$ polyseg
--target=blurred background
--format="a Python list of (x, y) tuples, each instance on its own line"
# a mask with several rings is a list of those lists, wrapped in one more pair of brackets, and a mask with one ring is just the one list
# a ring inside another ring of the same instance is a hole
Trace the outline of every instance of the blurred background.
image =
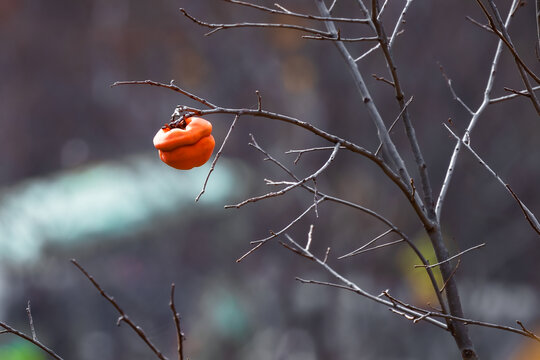
[[(185, 352), (191, 359), (290, 359), (457, 359), (459, 354), (450, 335), (427, 324), (414, 324), (359, 296), (334, 289), (297, 283), (294, 276), (325, 281), (334, 280), (316, 266), (284, 249), (275, 240), (238, 264), (234, 261), (249, 249), (249, 243), (285, 226), (313, 203), (312, 195), (298, 189), (285, 196), (227, 211), (222, 206), (270, 191), (262, 179), (289, 180), (284, 173), (247, 144), (251, 132), (262, 147), (300, 175), (310, 175), (326, 161), (327, 153), (305, 154), (296, 166), (286, 150), (329, 145), (309, 133), (275, 121), (245, 117), (239, 120), (200, 202), (194, 202), (210, 166), (185, 172), (172, 169), (160, 162), (151, 140), (178, 104), (198, 105), (170, 90), (145, 86), (109, 87), (114, 81), (150, 79), (167, 83), (173, 78), (179, 86), (225, 107), (256, 107), (258, 89), (265, 109), (299, 118), (373, 150), (379, 145), (375, 133), (343, 60), (330, 42), (301, 39), (293, 30), (235, 29), (204, 37), (206, 31), (181, 15), (180, 6), (204, 21), (223, 23), (243, 21), (290, 22), (322, 28), (322, 24), (303, 22), (217, 1), (157, 0), (88, 0), (84, 1), (1, 0), (0, 11), (0, 320), (24, 332), (30, 333), (25, 307), (30, 300), (38, 338), (65, 359), (148, 359), (154, 356), (126, 325), (116, 326), (117, 313), (68, 260), (76, 257), (168, 357), (175, 358), (176, 341), (174, 326), (168, 306), (171, 282), (176, 284), (176, 303), (186, 335)], [(483, 242), (487, 246), (463, 257), (457, 275), (466, 314), (472, 318), (513, 326), (516, 319), (540, 333), (540, 243), (512, 198), (466, 151), (462, 152), (443, 212), (443, 226), (452, 254)], [(431, 2), (413, 2), (393, 51), (407, 96), (415, 95), (410, 110), (436, 193), (440, 188), (454, 143), (441, 124), (451, 118), (456, 131), (461, 134), (471, 118), (452, 98), (438, 67), (442, 65), (462, 99), (474, 109), (480, 104), (496, 42), (494, 36), (465, 20), (466, 14), (484, 23), (482, 13), (474, 3)], [(408, 248), (399, 245), (340, 261), (335, 259), (387, 230), (375, 221), (353, 210), (326, 203), (290, 229), (289, 234), (304, 243), (310, 224), (314, 224), (313, 250), (322, 256), (329, 245), (333, 248), (328, 262), (361, 287), (377, 295), (385, 289), (408, 302), (420, 305), (434, 304), (428, 283)], [(522, 98), (489, 106), (472, 135), (472, 145), (536, 214), (540, 214), (540, 121), (527, 99)], [(380, 212), (409, 234), (430, 259), (432, 255), (420, 224), (400, 192), (367, 160), (342, 151), (317, 183), (320, 191), (354, 201)], [(474, 327), (470, 329), (479, 354), (486, 359), (538, 359), (540, 346), (516, 334)], [(385, 121), (390, 124), (399, 112), (391, 87), (370, 77), (372, 73), (389, 78), (381, 54), (375, 52), (358, 63)], [(509, 34), (532, 70), (537, 70), (534, 4), (529, 1), (516, 12)], [(11, 335), (1, 335), (0, 359), (40, 360), (47, 357), (31, 345)], [(506, 95), (503, 87), (523, 89), (514, 62), (507, 52), (502, 56), (493, 94)], [(416, 176), (414, 164), (401, 124), (391, 134)], [(232, 116), (210, 116), (219, 147), (232, 120)], [(391, 1), (383, 16), (389, 34), (405, 1)], [(359, 16), (358, 7), (348, 1), (337, 1), (335, 16)], [(281, 3), (292, 10), (316, 14), (312, 0)], [(370, 35), (365, 25), (342, 25), (342, 32), (353, 37)], [(357, 43), (348, 45), (353, 56), (360, 56), (371, 45)], [(501, 12), (506, 13), (508, 4), (500, 1)]]

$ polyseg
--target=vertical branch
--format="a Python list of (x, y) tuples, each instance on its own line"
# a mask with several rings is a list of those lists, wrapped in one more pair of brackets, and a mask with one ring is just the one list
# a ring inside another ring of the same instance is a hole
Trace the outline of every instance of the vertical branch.
[[(431, 220), (435, 219), (434, 206), (432, 191), (426, 164), (416, 136), (415, 130), (412, 124), (406, 104), (405, 97), (398, 74), (397, 68), (393, 59), (389, 43), (383, 26), (378, 19), (378, 4), (377, 0), (372, 0), (372, 22), (375, 29), (390, 73), (394, 84), (395, 94), (401, 110), (407, 136), (413, 152), (420, 176), (424, 195), (424, 204), (426, 208), (428, 216)], [(406, 5), (411, 4), (409, 0)]]
[[(389, 135), (387, 129), (366, 85), (357, 65), (342, 41), (337, 40), (333, 42), (347, 63), (358, 90), (367, 108), (371, 118), (377, 128), (378, 136), (383, 145), (383, 156), (397, 169), (400, 176), (405, 184), (410, 184), (410, 176), (404, 162)], [(315, 0), (317, 6), (322, 16), (329, 17), (329, 12), (323, 0)], [(333, 34), (337, 38), (338, 31), (332, 21), (324, 21), (328, 31)], [(422, 201), (417, 194), (413, 200), (422, 206)], [(412, 191), (412, 186), (408, 185), (410, 193)]]
[[(487, 83), (484, 92), (483, 100), (481, 104), (474, 113), (463, 136), (462, 140), (467, 142), (479, 118), (490, 102), (490, 98), (500, 57), (503, 49), (503, 41), (499, 39), (497, 46), (492, 62)], [(437, 201), (435, 211), (438, 220), (440, 221), (442, 209), (455, 168), (461, 148), (461, 141), (457, 141), (453, 151)], [(508, 13), (504, 26), (508, 27), (510, 23), (512, 13), (520, 0), (513, 0), (512, 4)]]
[(183, 351), (183, 345), (184, 335), (181, 330), (180, 322), (180, 318), (175, 306), (174, 298), (175, 288), (174, 282), (171, 286), (171, 290), (170, 301), (169, 305), (173, 315), (177, 337), (177, 342), (178, 360), (184, 360)]

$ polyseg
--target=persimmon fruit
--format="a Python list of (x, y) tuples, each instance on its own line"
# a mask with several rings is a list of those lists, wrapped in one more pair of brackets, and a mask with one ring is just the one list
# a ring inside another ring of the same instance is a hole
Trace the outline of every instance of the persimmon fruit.
[(178, 127), (172, 128), (166, 125), (156, 133), (153, 140), (153, 144), (158, 151), (161, 160), (171, 167), (182, 170), (188, 170), (202, 165), (206, 163), (212, 155), (215, 144), (215, 140), (211, 134), (212, 130), (212, 124), (208, 121), (202, 118), (196, 117), (189, 117), (185, 119), (185, 128)]

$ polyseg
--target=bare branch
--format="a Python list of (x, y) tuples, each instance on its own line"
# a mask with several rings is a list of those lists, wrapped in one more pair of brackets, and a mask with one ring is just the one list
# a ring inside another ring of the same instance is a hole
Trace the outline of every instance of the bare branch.
[(180, 88), (172, 83), (174, 82), (172, 80), (170, 84), (165, 84), (157, 82), (150, 80), (146, 80), (142, 81), (117, 81), (110, 86), (113, 87), (123, 85), (147, 85), (161, 87), (169, 89), (179, 93), (206, 106), (210, 108), (215, 108), (216, 106), (208, 101), (189, 92)]
[[(379, 139), (383, 144), (383, 154), (390, 163), (394, 165), (401, 179), (405, 184), (408, 190), (407, 193), (411, 192), (410, 186), (408, 182), (411, 177), (402, 158), (388, 134), (387, 129), (378, 110), (371, 97), (370, 93), (360, 72), (354, 60), (343, 43), (339, 41), (333, 41), (342, 56), (345, 60), (351, 72), (360, 95), (367, 108), (371, 118), (377, 129)], [(316, 0), (316, 4), (322, 16), (326, 16), (329, 14), (324, 1), (320, 0)], [(412, 201), (414, 208), (419, 208), (422, 213), (424, 213), (422, 200), (417, 196)], [(325, 24), (329, 32), (333, 34), (337, 34), (337, 30), (334, 23), (326, 20)], [(426, 220), (426, 224), (430, 222), (424, 215), (419, 214), (421, 218)]]
[(312, 237), (314, 226), (315, 225), (311, 224), (310, 227), (308, 234), (308, 240), (306, 244), (305, 249), (309, 251), (312, 241)]
[[(401, 117), (403, 113), (408, 106), (412, 101), (413, 100), (413, 96), (411, 96), (411, 97), (407, 102), (396, 118), (391, 125), (388, 130), (389, 135), (390, 133)], [(382, 143), (380, 143), (376, 151), (375, 150), (375, 155), (377, 156), (382, 148)]]
[(493, 177), (502, 185), (503, 185), (512, 196), (518, 203), (527, 220), (532, 228), (536, 232), (540, 235), (540, 223), (535, 216), (525, 205), (517, 196), (512, 190), (508, 184), (498, 176), (496, 172), (490, 168), (484, 160), (471, 148), (469, 144), (462, 140), (445, 124), (444, 125), (451, 134), (453, 136), (460, 141), (461, 144), (467, 148), (484, 168), (488, 170)]
[(378, 41), (378, 37), (368, 37), (350, 38), (346, 38), (342, 37), (340, 33), (338, 32), (339, 33), (335, 36), (328, 37), (320, 35), (304, 35), (301, 37), (305, 39), (316, 40), (329, 40), (333, 41), (352, 42), (371, 42)]
[(363, 245), (359, 248), (337, 258), (339, 260), (356, 255), (363, 250), (378, 240), (393, 232), (393, 229), (390, 229), (377, 236)]
[(459, 267), (461, 263), (461, 259), (458, 258), (458, 260), (455, 267), (454, 268), (451, 274), (446, 281), (445, 281), (443, 285), (439, 291), (439, 293), (443, 293), (449, 281), (453, 278)]
[(197, 202), (198, 202), (201, 196), (202, 196), (206, 189), (207, 184), (211, 174), (214, 170), (215, 166), (221, 155), (229, 137), (236, 123), (239, 118), (239, 115), (236, 115), (230, 126), (228, 131), (216, 155), (213, 160), (209, 171), (205, 180), (202, 188), (200, 192), (197, 196), (195, 200)]
[[(378, 213), (370, 209), (346, 200), (331, 196), (323, 193), (318, 194), (327, 200), (339, 204), (347, 206), (360, 211), (375, 218), (383, 223), (404, 239), (404, 240), (423, 264), (430, 265), (426, 259), (415, 244), (408, 238), (406, 234), (402, 231), (390, 221)], [(252, 143), (249, 144), (254, 147), (259, 151), (265, 155), (267, 160), (271, 161), (297, 181), (299, 180), (288, 168), (276, 159), (272, 157), (269, 153), (259, 146), (259, 145), (251, 134), (252, 139)], [(439, 289), (434, 275), (431, 269), (426, 268), (426, 272), (437, 296), (440, 305), (441, 305), (443, 312), (447, 312), (446, 304), (444, 302), (438, 290)], [(313, 193), (315, 192), (315, 190), (303, 183), (302, 187)], [(255, 251), (255, 248), (249, 251)]]
[[(239, 203), (235, 205), (226, 205), (225, 207), (226, 209), (233, 208), (238, 208), (245, 205), (249, 203), (256, 202), (268, 198), (280, 196), (293, 189), (309, 181), (317, 178), (330, 164), (334, 160), (338, 150), (339, 150), (340, 144), (336, 143), (334, 149), (329, 158), (321, 168), (311, 175), (279, 191), (267, 193), (267, 194), (255, 197), (250, 198)], [(317, 204), (317, 202), (314, 203)]]
[(343, 18), (337, 17), (325, 17), (313, 15), (305, 14), (298, 13), (290, 11), (278, 4), (274, 5), (282, 10), (277, 10), (260, 5), (250, 3), (242, 1), (236, 0), (223, 0), (230, 3), (231, 3), (253, 8), (274, 14), (283, 15), (312, 20), (323, 21), (347, 22), (352, 23), (361, 23), (366, 24), (370, 21), (367, 19)]
[(470, 21), (470, 22), (484, 30), (489, 31), (487, 32), (493, 33), (493, 30), (487, 25), (481, 23), (474, 19), (469, 16), (466, 16), (466, 19)]
[(507, 326), (484, 322), (471, 319), (464, 318), (438, 312), (425, 310), (409, 304), (406, 304), (399, 300), (393, 297), (386, 291), (382, 293), (394, 303), (408, 309), (423, 313), (424, 315), (428, 312), (430, 317), (439, 317), (463, 323), (465, 325), (475, 325), (485, 327), (492, 328), (515, 333), (528, 337), (540, 342), (540, 337), (539, 337), (530, 331), (524, 328), (521, 322), (517, 321), (517, 322), (522, 328), (521, 330)]
[(171, 290), (170, 301), (169, 305), (171, 310), (173, 314), (173, 320), (174, 320), (177, 337), (177, 342), (178, 360), (184, 360), (183, 351), (183, 345), (184, 335), (181, 330), (180, 322), (180, 318), (175, 306), (174, 297), (175, 289), (175, 285), (173, 282), (171, 285)]
[[(474, 113), (469, 122), (464, 136), (462, 140), (465, 140), (469, 138), (481, 115), (489, 104), (491, 99), (491, 94), (500, 57), (502, 52), (503, 44), (502, 40), (499, 40), (493, 58), (487, 82), (485, 87), (483, 100), (481, 104)], [(435, 211), (438, 220), (440, 221), (443, 205), (453, 176), (457, 161), (461, 148), (461, 141), (457, 141), (453, 151), (451, 157), (436, 204)], [(508, 27), (510, 23), (512, 10), (518, 5), (519, 0), (513, 0), (512, 4), (505, 23), (505, 27)]]
[(53, 358), (57, 360), (64, 360), (59, 355), (36, 339), (25, 334), (17, 330), (2, 322), (0, 322), (0, 326), (6, 330), (0, 331), (0, 334), (10, 333), (23, 339), (33, 344), (41, 349), (48, 354)]
[(32, 316), (31, 311), (30, 301), (28, 299), (26, 311), (29, 321), (30, 331), (31, 329), (32, 339), (35, 341), (37, 341), (37, 337), (34, 325)]
[(227, 24), (215, 24), (202, 21), (189, 14), (185, 9), (181, 8), (179, 9), (186, 17), (194, 22), (199, 25), (212, 29), (212, 30), (204, 35), (208, 36), (213, 34), (221, 30), (225, 30), (235, 28), (243, 28), (247, 27), (252, 28), (280, 28), (291, 29), (318, 35), (325, 37), (331, 37), (334, 35), (329, 32), (294, 24), (272, 23), (257, 23), (243, 22)]
[(116, 310), (120, 315), (117, 321), (118, 326), (122, 321), (124, 322), (135, 331), (135, 332), (146, 344), (156, 356), (158, 358), (162, 360), (168, 360), (153, 344), (140, 326), (136, 325), (128, 316), (113, 298), (104, 291), (96, 280), (74, 259), (70, 260), (83, 274), (94, 286), (99, 292)]
[[(491, 104), (500, 102), (508, 100), (515, 98), (519, 96), (530, 96), (528, 90), (521, 90), (513, 94), (504, 96), (498, 98), (492, 99), (488, 102)], [(533, 91), (539, 90), (540, 86), (537, 86), (532, 88)]]
[(399, 29), (402, 23), (403, 25), (404, 21), (404, 18), (407, 11), (409, 7), (412, 2), (412, 0), (407, 0), (401, 13), (400, 16), (397, 21), (389, 40), (388, 45), (389, 49), (391, 49), (393, 45), (395, 40), (400, 33)]
[(389, 242), (379, 245), (364, 249), (355, 253), (355, 255), (356, 255), (367, 252), (382, 248), (386, 247), (406, 241), (402, 238), (401, 239), (394, 241)]
[(487, 244), (483, 243), (472, 247), (457, 254), (453, 256), (452, 256), (445, 260), (434, 264), (428, 265), (414, 265), (415, 268), (422, 267), (427, 267), (432, 268), (440, 265), (444, 263), (449, 262), (456, 258), (460, 257), (464, 254), (470, 251), (477, 249), (486, 245)]
[(458, 96), (457, 95), (453, 88), (452, 84), (452, 80), (447, 76), (442, 65), (439, 64), (440, 72), (441, 70), (442, 75), (446, 81), (447, 84), (451, 92), (454, 99), (455, 100), (462, 105), (465, 109), (470, 115), (474, 116), (474, 113), (466, 103)]
[[(291, 243), (308, 258), (312, 258), (316, 263), (322, 267), (329, 273), (345, 285), (342, 285), (316, 281), (299, 279), (298, 281), (305, 283), (311, 283), (336, 287), (350, 291), (383, 305), (395, 308), (416, 317), (420, 317), (423, 314), (411, 309), (381, 298), (370, 293), (364, 290), (351, 281), (344, 277), (327, 264), (327, 262), (316, 257), (312, 253), (298, 245), (288, 234), (286, 237), (290, 243)], [(430, 317), (425, 317), (424, 320), (443, 329), (448, 330), (447, 325), (435, 320)]]

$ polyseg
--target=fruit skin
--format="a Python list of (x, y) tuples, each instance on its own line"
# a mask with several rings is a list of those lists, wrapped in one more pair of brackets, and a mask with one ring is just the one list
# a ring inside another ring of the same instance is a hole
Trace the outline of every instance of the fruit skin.
[(206, 120), (198, 117), (190, 117), (185, 119), (186, 125), (185, 129), (179, 128), (163, 128), (158, 131), (154, 137), (153, 142), (155, 147), (158, 151), (161, 160), (171, 167), (182, 170), (188, 170), (205, 164), (211, 156), (215, 145), (215, 140), (211, 134), (212, 128), (212, 124)]

